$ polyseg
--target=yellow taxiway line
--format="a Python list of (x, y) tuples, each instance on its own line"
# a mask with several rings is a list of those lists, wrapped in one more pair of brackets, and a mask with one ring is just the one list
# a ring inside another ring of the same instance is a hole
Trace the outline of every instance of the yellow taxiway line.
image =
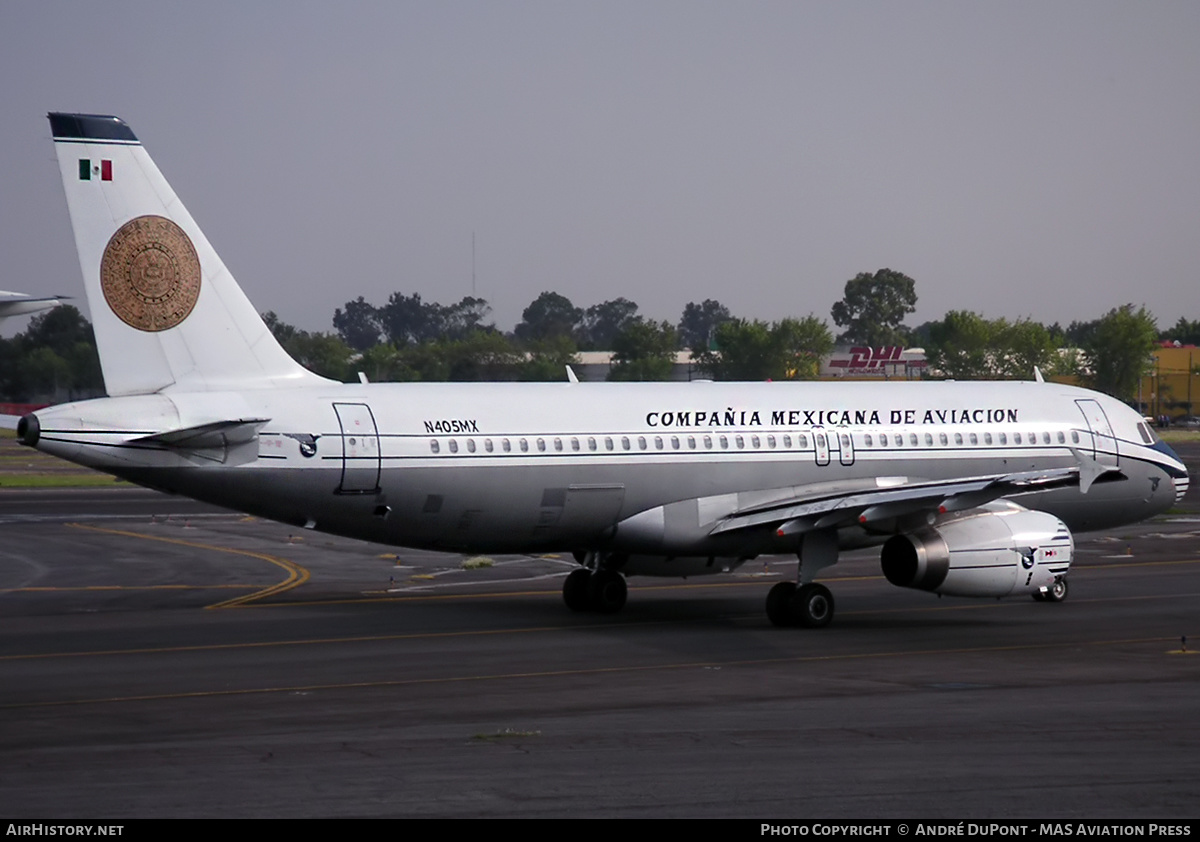
[(101, 533), (165, 543), (210, 551), (239, 555), (266, 561), (286, 571), (288, 575), (284, 580), (262, 589), (207, 606), (206, 610), (232, 607), (242, 605), (295, 588), (309, 580), (309, 571), (289, 560), (259, 552), (207, 544), (162, 536), (154, 536), (132, 531), (115, 529), (80, 523), (67, 523), (68, 527)]

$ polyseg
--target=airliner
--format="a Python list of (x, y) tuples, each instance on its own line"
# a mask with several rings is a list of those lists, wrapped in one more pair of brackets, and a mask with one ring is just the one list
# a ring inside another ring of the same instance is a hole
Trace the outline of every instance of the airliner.
[(1047, 382), (931, 382), (583, 383), (392, 384), (331, 382), (304, 369), (283, 350), (127, 124), (114, 116), (50, 113), (50, 121), (95, 331), (108, 397), (41, 409), (20, 419), (17, 433), (24, 444), (136, 483), (294, 525), (396, 546), (470, 553), (563, 553), (579, 562), (563, 583), (563, 601), (573, 611), (613, 613), (626, 604), (628, 576), (687, 577), (731, 571), (762, 554), (796, 554), (796, 579), (775, 584), (766, 595), (766, 616), (776, 626), (818, 628), (834, 616), (834, 595), (815, 579), (848, 548), (879, 547), (882, 572), (893, 585), (940, 594), (987, 598), (1026, 595), (1048, 603), (1065, 599), (1076, 531), (1112, 527), (1161, 514), (1182, 497), (1189, 484), (1184, 464), (1131, 408), (1104, 394)]

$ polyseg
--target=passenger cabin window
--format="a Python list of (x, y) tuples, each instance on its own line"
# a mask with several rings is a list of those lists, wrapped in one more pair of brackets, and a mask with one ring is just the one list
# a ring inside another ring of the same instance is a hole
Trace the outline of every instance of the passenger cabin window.
[(756, 449), (760, 448), (761, 444), (760, 439), (757, 435), (751, 437), (751, 446)]
[(610, 437), (606, 437), (604, 441), (605, 441), (605, 449), (609, 451), (614, 450), (614, 440)]
[(1018, 445), (1022, 443), (1022, 439), (1021, 435), (1018, 431), (1016, 434), (1015, 432), (1013, 437), (1014, 443)]
[(1076, 444), (1080, 442), (1078, 431), (1072, 430), (1071, 434), (1072, 442)]
[(658, 450), (662, 450), (664, 447), (664, 443), (661, 437), (656, 436), (654, 439), (655, 448)]
[(561, 452), (563, 449), (563, 443), (561, 439), (556, 437), (553, 441), (554, 441), (554, 449)]
[(706, 435), (703, 440), (705, 449), (712, 449), (713, 445), (713, 439), (710, 435)]
[(432, 453), (439, 453), (440, 449), (439, 443), (435, 438), (430, 441), (430, 448)]
[(474, 453), (476, 451), (476, 447), (475, 443), (473, 439), (468, 439), (466, 443), (468, 452)]
[(538, 451), (543, 452), (546, 450), (546, 444), (544, 439), (538, 438), (536, 441)]
[(772, 449), (776, 447), (776, 439), (774, 435), (768, 435), (766, 438), (768, 448), (772, 448)]
[(798, 447), (802, 449), (807, 449), (809, 445), (807, 436), (803, 434), (798, 434), (797, 439)]
[(735, 443), (737, 448), (740, 449), (744, 448), (745, 442), (744, 444), (744, 439), (742, 435), (737, 435), (735, 438)]
[(977, 446), (979, 442), (977, 434), (973, 433), (969, 433), (969, 439), (971, 446)]
[(640, 436), (638, 439), (638, 445), (640, 450), (646, 450), (648, 446), (646, 437)]
[(528, 452), (529, 448), (528, 440), (522, 438), (520, 441), (520, 450), (523, 452)]
[(631, 449), (631, 443), (629, 437), (622, 437), (621, 441), (622, 443), (622, 448), (627, 451)]
[(722, 449), (727, 449), (729, 445), (727, 436), (721, 435), (719, 438), (719, 444)]
[(783, 437), (783, 446), (789, 449), (792, 447), (792, 443), (791, 436), (786, 433)]
[(1057, 439), (1059, 444), (1065, 444), (1066, 439), (1064, 434), (1061, 430), (1057, 434)]
[(933, 446), (933, 438), (931, 433), (924, 434), (925, 446)]
[(490, 453), (494, 451), (494, 447), (492, 439), (484, 439), (484, 448), (486, 452)]
[(939, 433), (939, 441), (942, 446), (946, 446), (949, 443), (947, 433)]
[(572, 437), (571, 441), (571, 445), (572, 451), (579, 451), (581, 448), (578, 438)]
[(689, 449), (694, 450), (697, 448), (697, 442), (695, 436), (688, 436), (688, 445)]
[(871, 434), (868, 433), (864, 435), (864, 442), (867, 447), (873, 446), (873, 439)]
[(452, 439), (448, 442), (449, 446), (449, 450), (453, 453), (458, 453), (458, 445), (456, 440)]
[(917, 434), (913, 433), (909, 435), (909, 442), (911, 446), (918, 446), (919, 443)]
[(998, 441), (1000, 445), (1007, 445), (1007, 438), (1006, 433), (1002, 432), (998, 434)]
[(985, 433), (983, 437), (985, 445), (989, 446), (993, 444), (993, 439), (991, 433)]
[(502, 439), (501, 446), (502, 450), (507, 453), (511, 451), (511, 445), (510, 440), (506, 438)]
[(681, 449), (681, 444), (680, 439), (676, 436), (671, 436), (671, 443), (672, 449), (677, 450)]
[(954, 441), (956, 446), (962, 446), (964, 443), (963, 437), (961, 433), (956, 433), (954, 437)]

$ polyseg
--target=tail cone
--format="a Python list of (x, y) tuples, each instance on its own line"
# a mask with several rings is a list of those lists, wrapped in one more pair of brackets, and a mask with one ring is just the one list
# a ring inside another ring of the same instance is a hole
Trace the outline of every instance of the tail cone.
[(36, 445), (40, 438), (40, 424), (37, 416), (31, 413), (24, 416), (18, 421), (17, 430), (18, 438), (21, 444), (32, 447)]

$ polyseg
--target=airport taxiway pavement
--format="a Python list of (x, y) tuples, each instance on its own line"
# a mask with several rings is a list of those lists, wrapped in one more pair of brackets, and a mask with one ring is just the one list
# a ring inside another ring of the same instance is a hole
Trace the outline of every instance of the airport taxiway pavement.
[[(569, 558), (505, 556), (468, 570), (463, 557), (390, 548), (311, 533), (133, 489), (0, 493), (0, 814), (7, 817), (300, 816), (638, 816), (789, 818), (1195, 817), (1200, 811), (1200, 654), (1200, 510), (1194, 490), (1179, 510), (1149, 523), (1079, 536), (1070, 599), (1062, 604), (951, 599), (893, 588), (879, 574), (876, 554), (852, 553), (826, 577), (839, 611), (831, 628), (815, 631), (774, 629), (762, 613), (769, 585), (795, 570), (788, 558), (753, 561), (731, 576), (676, 582), (633, 579), (627, 608), (618, 616), (572, 615), (558, 596)], [(1200, 447), (1178, 448), (1195, 473)]]

